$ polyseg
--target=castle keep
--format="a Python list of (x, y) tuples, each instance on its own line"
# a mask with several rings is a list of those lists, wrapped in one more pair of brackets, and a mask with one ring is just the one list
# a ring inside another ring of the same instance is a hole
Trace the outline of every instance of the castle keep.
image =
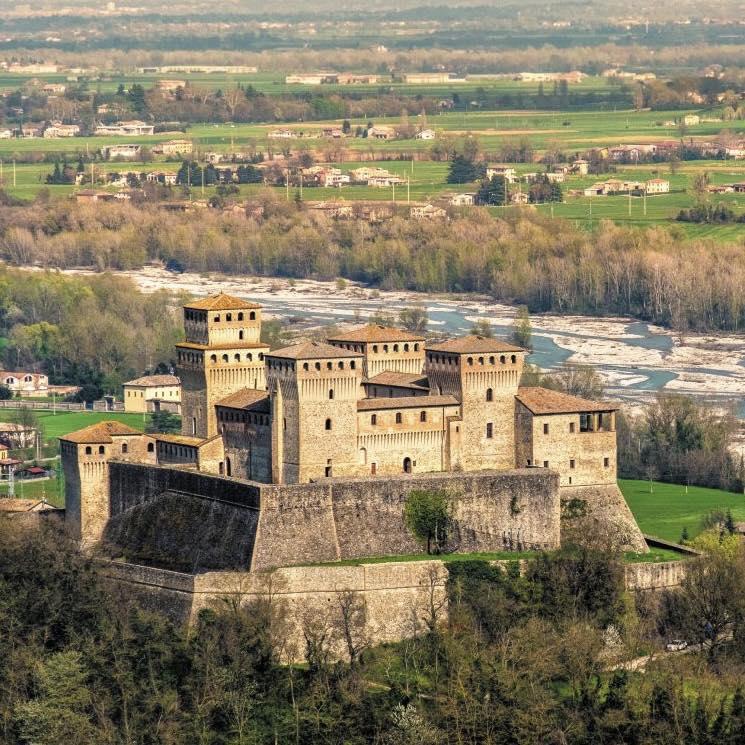
[[(219, 569), (260, 569), (298, 562), (418, 551), (403, 527), (403, 503), (412, 488), (444, 488), (457, 497), (454, 511), (457, 550), (494, 550), (558, 546), (561, 499), (577, 498), (599, 514), (621, 522), (625, 543), (643, 551), (644, 542), (616, 486), (615, 406), (544, 389), (520, 387), (525, 350), (500, 340), (473, 335), (430, 344), (418, 333), (372, 325), (337, 334), (324, 343), (308, 342), (273, 350), (261, 341), (261, 306), (222, 293), (184, 306), (185, 341), (177, 345), (177, 373), (182, 382), (182, 432), (178, 435), (144, 435), (111, 421), (62, 437), (62, 458), (67, 484), (68, 523), (85, 544), (105, 539), (146, 555), (171, 556), (174, 565)], [(213, 551), (230, 530), (237, 532), (228, 552)], [(203, 551), (195, 548), (200, 531), (211, 533)]]

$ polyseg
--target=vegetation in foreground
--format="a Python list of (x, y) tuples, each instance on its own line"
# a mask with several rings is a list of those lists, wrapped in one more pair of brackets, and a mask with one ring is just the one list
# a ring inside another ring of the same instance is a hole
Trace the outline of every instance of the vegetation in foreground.
[[(434, 605), (415, 639), (384, 647), (371, 647), (360, 624), (366, 611), (359, 598), (348, 598), (353, 614), (334, 608), (327, 619), (311, 618), (303, 624), (305, 665), (283, 666), (275, 653), (286, 637), (285, 610), (279, 600), (243, 608), (226, 603), (202, 612), (189, 632), (119, 596), (116, 587), (107, 586), (92, 564), (54, 531), (18, 532), (10, 521), (0, 522), (0, 618), (7, 632), (0, 639), (0, 741), (9, 745), (196, 743), (214, 744), (271, 743), (395, 744), (630, 743), (653, 745), (741, 742), (745, 727), (745, 705), (739, 684), (745, 671), (745, 606), (739, 588), (745, 580), (744, 558), (716, 556), (696, 563), (680, 593), (655, 599), (625, 595), (618, 561), (598, 550), (576, 548), (531, 561), (524, 577), (474, 561), (449, 565), (450, 620)], [(648, 662), (644, 674), (614, 668), (620, 661), (660, 647), (665, 640), (679, 637), (706, 645), (682, 657), (670, 654)], [(335, 664), (330, 657), (330, 644), (345, 638), (346, 660)]]

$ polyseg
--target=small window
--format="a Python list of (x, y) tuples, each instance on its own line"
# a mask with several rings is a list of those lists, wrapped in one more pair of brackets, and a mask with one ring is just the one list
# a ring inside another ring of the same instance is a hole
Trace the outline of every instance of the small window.
[(548, 460), (544, 460), (543, 462), (543, 466), (544, 468), (548, 468), (549, 466), (549, 462)]
[(409, 344), (404, 344), (404, 348), (403, 346), (404, 352), (409, 352)]
[(320, 362), (316, 362), (315, 365), (315, 369), (318, 371), (320, 371), (321, 367)]
[(543, 426), (543, 433), (544, 435), (548, 435), (549, 433), (549, 425), (548, 423), (544, 423)]
[(339, 361), (338, 366), (339, 369), (344, 369), (345, 366), (343, 361)]
[(98, 450), (99, 454), (105, 454), (105, 447), (102, 445), (100, 445)]
[(420, 422), (426, 422), (427, 420), (427, 412), (425, 411), (421, 411), (420, 414)]
[(244, 338), (244, 332), (243, 330), (239, 330), (239, 340), (243, 340)]
[(419, 351), (419, 345), (420, 344), (416, 343), (414, 345), (414, 351)]
[(154, 452), (154, 443), (151, 442), (147, 444), (147, 452), (151, 453)]
[(493, 437), (493, 422), (492, 424), (491, 422), (486, 424), (486, 438), (488, 439), (492, 439)]
[(217, 355), (213, 354), (212, 354), (210, 358), (210, 359), (212, 363), (216, 363), (217, 361)]
[(492, 402), (493, 400), (493, 390), (494, 389), (490, 388), (486, 390), (486, 401), (488, 402)]
[(378, 415), (375, 414), (371, 415), (371, 425), (377, 425), (377, 416)]
[(215, 315), (213, 320), (214, 320), (215, 323), (220, 322), (220, 317), (219, 315)]
[(328, 396), (329, 400), (333, 400), (334, 398), (334, 390), (332, 389), (330, 389), (328, 393)]
[(575, 461), (574, 459), (570, 459), (569, 465), (570, 469), (575, 469)]
[(517, 359), (516, 355), (512, 355), (511, 358), (511, 360), (512, 364), (516, 364), (517, 360)]
[(231, 320), (232, 322), (232, 314), (230, 313), (229, 312), (226, 316), (226, 321), (230, 322)]
[(123, 454), (127, 454), (128, 452), (128, 444), (126, 443), (122, 443), (121, 450), (121, 451)]
[(350, 369), (354, 370), (356, 368), (356, 364), (355, 361), (351, 361), (350, 364)]
[(256, 313), (252, 311), (249, 315), (249, 320), (256, 320)]
[(605, 457), (604, 460), (604, 467), (606, 468), (610, 467), (610, 459), (609, 457)]
[(330, 370), (333, 368), (333, 363), (331, 362), (327, 362), (327, 369)]
[(87, 455), (91, 455), (92, 453), (92, 449), (90, 446), (86, 446), (85, 450), (85, 454)]
[(303, 369), (304, 371), (308, 371), (309, 369), (309, 362), (308, 364), (307, 362), (303, 364)]
[(229, 361), (229, 358), (227, 354), (223, 354), (222, 357), (222, 361), (226, 363)]
[(569, 432), (571, 433), (575, 433), (575, 422), (570, 422), (569, 427)]
[(393, 352), (397, 352), (399, 351), (399, 347), (398, 344), (394, 344), (393, 347)]
[(242, 321), (244, 320), (244, 316), (243, 312), (239, 312), (237, 315), (237, 319), (238, 321)]
[(325, 430), (329, 431), (330, 430), (332, 429), (332, 422), (330, 418), (327, 418), (325, 422)]
[(473, 358), (472, 357), (468, 357), (467, 360), (467, 364), (470, 366), (472, 366), (474, 362)]
[(402, 414), (399, 412), (397, 412), (395, 416), (395, 420), (396, 424), (401, 424), (402, 422)]

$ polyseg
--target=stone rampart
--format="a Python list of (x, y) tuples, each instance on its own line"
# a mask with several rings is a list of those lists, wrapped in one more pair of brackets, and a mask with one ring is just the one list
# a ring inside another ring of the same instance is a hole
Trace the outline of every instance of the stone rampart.
[(365, 557), (419, 553), (423, 550), (407, 530), (403, 518), (405, 501), (412, 490), (446, 490), (453, 498), (452, 550), (464, 552), (558, 548), (560, 538), (560, 510), (558, 474), (546, 469), (441, 473), (352, 480), (328, 479), (305, 485), (267, 485), (173, 468), (111, 462), (111, 512), (105, 536), (108, 542), (131, 560), (184, 571), (199, 571), (224, 569), (261, 571), (275, 567)]
[[(191, 623), (200, 611), (226, 599), (244, 604), (262, 600), (276, 603), (283, 631), (282, 652), (286, 660), (302, 661), (304, 652), (304, 633), (323, 633), (331, 644), (332, 653), (339, 658), (345, 658), (344, 629), (342, 619), (342, 605), (351, 602), (357, 610), (353, 634), (356, 643), (377, 644), (397, 641), (422, 633), (429, 623), (447, 620), (447, 565), (437, 560), (416, 561), (376, 563), (355, 565), (287, 567), (268, 572), (211, 572), (193, 575), (116, 562), (104, 564), (104, 574), (151, 609), (158, 609), (176, 622)], [(631, 591), (669, 589), (679, 585), (685, 575), (686, 561), (632, 564), (625, 567), (625, 586)]]

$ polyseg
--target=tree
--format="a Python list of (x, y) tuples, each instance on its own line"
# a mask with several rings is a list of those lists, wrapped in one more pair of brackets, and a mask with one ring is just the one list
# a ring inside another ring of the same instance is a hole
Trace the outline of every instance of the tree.
[(404, 507), (404, 516), (407, 527), (416, 538), (426, 546), (427, 554), (440, 553), (446, 549), (449, 529), (451, 524), (451, 499), (447, 492), (440, 490), (414, 490), (409, 494)]
[(0, 385), (0, 400), (9, 400), (13, 398), (13, 392), (8, 386), (4, 385)]
[(181, 420), (179, 416), (165, 411), (157, 411), (152, 413), (146, 429), (147, 433), (179, 433), (181, 429)]
[(529, 314), (527, 306), (520, 306), (517, 310), (514, 322), (513, 322), (511, 338), (516, 345), (528, 350), (532, 349), (532, 328)]
[(402, 309), (399, 313), (399, 320), (402, 327), (407, 330), (413, 332), (424, 332), (428, 324), (428, 315), (425, 305), (418, 305)]
[(447, 183), (456, 184), (469, 183), (474, 181), (479, 177), (481, 170), (476, 163), (463, 155), (455, 155), (451, 162), (447, 177)]
[(509, 194), (507, 182), (504, 176), (500, 175), (494, 175), (489, 179), (482, 182), (476, 196), (476, 200), (478, 204), (487, 205), (503, 205), (507, 204), (509, 198)]
[(486, 319), (477, 319), (474, 323), (470, 331), (471, 334), (486, 338), (492, 338), (494, 335), (491, 323)]
[(708, 172), (699, 172), (694, 175), (691, 184), (691, 190), (698, 204), (702, 204), (706, 202), (708, 198), (708, 188), (710, 181)]

